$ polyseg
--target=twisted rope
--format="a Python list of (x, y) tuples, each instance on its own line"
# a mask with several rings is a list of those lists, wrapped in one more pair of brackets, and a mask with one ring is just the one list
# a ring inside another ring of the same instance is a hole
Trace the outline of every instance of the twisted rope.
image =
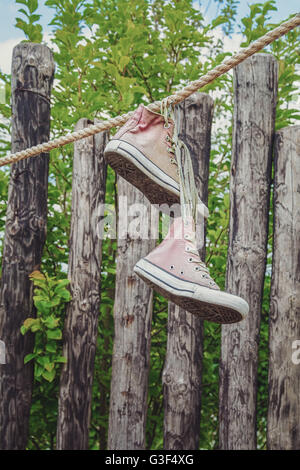
[[(283, 23), (254, 42), (246, 48), (241, 50), (235, 55), (227, 59), (199, 79), (192, 82), (181, 90), (178, 91), (168, 97), (168, 102), (176, 104), (182, 101), (193, 93), (227, 72), (252, 55), (265, 47), (294, 28), (300, 25), (300, 14), (296, 14), (294, 17)], [(90, 126), (81, 130), (70, 133), (50, 141), (32, 147), (7, 156), (0, 159), (0, 167), (9, 164), (50, 151), (54, 149), (115, 127), (121, 126), (133, 115), (134, 111), (127, 113)], [(154, 112), (160, 112), (161, 101), (156, 101), (146, 106), (148, 109)]]

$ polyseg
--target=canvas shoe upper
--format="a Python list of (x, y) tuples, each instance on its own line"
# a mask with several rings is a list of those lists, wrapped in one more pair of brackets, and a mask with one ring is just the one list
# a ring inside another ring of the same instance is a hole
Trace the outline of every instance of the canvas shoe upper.
[(180, 202), (180, 196), (179, 181), (176, 161), (174, 157), (171, 140), (174, 127), (174, 123), (170, 118), (168, 127), (165, 126), (164, 118), (161, 114), (150, 111), (145, 106), (141, 104), (132, 116), (119, 131), (115, 134), (106, 147), (104, 154), (106, 161), (124, 178), (143, 192), (152, 204), (172, 204)]
[(180, 211), (190, 213), (190, 207), (192, 212), (196, 217), (196, 210), (208, 217), (208, 209), (199, 199), (195, 185), (194, 175), (190, 155), (187, 147), (178, 137), (173, 108), (168, 105), (168, 99), (163, 99), (161, 105), (161, 114), (151, 111), (143, 105), (139, 106), (132, 116), (107, 144), (104, 154), (106, 161), (124, 178), (143, 192), (152, 204), (167, 205), (180, 204), (180, 208), (175, 206), (176, 214), (180, 216)]
[(200, 257), (195, 242), (195, 231), (193, 222), (185, 221), (180, 217), (175, 220), (163, 242), (135, 265), (134, 271), (144, 280), (165, 297), (190, 312), (198, 315), (204, 319), (220, 323), (233, 323), (241, 320), (248, 314), (248, 304), (240, 297), (221, 291), (210, 275), (207, 267)]

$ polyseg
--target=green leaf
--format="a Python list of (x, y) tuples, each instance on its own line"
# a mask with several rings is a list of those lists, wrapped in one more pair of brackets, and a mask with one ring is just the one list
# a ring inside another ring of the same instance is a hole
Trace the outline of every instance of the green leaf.
[(49, 356), (39, 356), (37, 359), (37, 363), (42, 366), (44, 367), (48, 364), (50, 363), (50, 359)]
[(64, 357), (64, 356), (60, 356), (56, 358), (55, 361), (57, 363), (67, 363), (67, 358)]
[(54, 369), (55, 365), (56, 364), (49, 362), (51, 363), (46, 363), (44, 366), (47, 371), (50, 372)]
[(29, 318), (25, 320), (23, 325), (22, 332), (26, 333), (26, 331), (31, 330), (32, 332), (36, 332), (41, 329), (41, 323), (39, 318), (35, 319), (33, 318)]
[(28, 8), (30, 12), (31, 13), (32, 13), (37, 10), (38, 6), (38, 0), (28, 0)]
[(62, 334), (61, 330), (57, 329), (53, 329), (55, 330), (48, 330), (46, 334), (47, 334), (47, 338), (50, 339), (58, 340), (62, 339)]
[(57, 327), (59, 323), (59, 318), (56, 318), (52, 316), (48, 317), (47, 317), (46, 321), (45, 319), (44, 321), (45, 326), (48, 328), (53, 329)]
[(27, 328), (23, 327), (25, 326), (23, 324), (20, 329), (22, 335), (26, 334), (27, 330), (28, 332)]
[(247, 28), (251, 28), (252, 22), (251, 18), (242, 18), (242, 20), (241, 20), (245, 27)]
[(21, 8), (18, 10), (18, 12), (24, 14), (28, 19), (30, 16), (25, 9)]
[(44, 370), (42, 373), (42, 377), (46, 379), (48, 382), (52, 382), (54, 380), (56, 373), (55, 369), (50, 370), (52, 371)]
[(33, 318), (28, 318), (24, 321), (23, 326), (27, 329), (29, 329), (35, 322), (36, 324), (37, 319)]
[(37, 356), (36, 355), (35, 353), (29, 353), (31, 354), (27, 354), (24, 359), (24, 364), (26, 364)]
[(45, 275), (38, 270), (33, 271), (30, 275), (29, 273), (29, 278), (32, 279), (44, 280), (46, 279)]
[(41, 376), (44, 371), (44, 367), (39, 366), (41, 365), (36, 364), (35, 367), (35, 377), (40, 378), (38, 377), (42, 377)]
[(70, 284), (70, 280), (68, 279), (61, 279), (63, 280), (59, 280), (57, 284), (57, 288), (56, 286), (54, 290), (55, 293), (63, 287), (64, 287)]
[(130, 62), (130, 57), (126, 56), (122, 56), (119, 61), (119, 64), (118, 65), (120, 70), (123, 71), (124, 67)]
[(59, 302), (60, 304), (60, 299), (62, 299), (66, 302), (69, 302), (71, 299), (71, 295), (69, 291), (67, 289), (63, 288), (58, 288), (60, 289), (56, 289), (55, 292), (59, 298)]
[(50, 302), (45, 300), (35, 300), (34, 303), (37, 310), (43, 313), (48, 314), (50, 311), (52, 306)]
[(229, 20), (224, 16), (218, 16), (217, 18), (212, 21), (211, 27), (212, 29), (218, 26), (227, 22)]
[(45, 348), (47, 352), (54, 353), (56, 352), (57, 348), (57, 343), (51, 341), (47, 343)]
[(118, 68), (113, 64), (110, 63), (106, 65), (106, 69), (108, 73), (112, 75), (114, 77), (118, 77), (119, 73)]

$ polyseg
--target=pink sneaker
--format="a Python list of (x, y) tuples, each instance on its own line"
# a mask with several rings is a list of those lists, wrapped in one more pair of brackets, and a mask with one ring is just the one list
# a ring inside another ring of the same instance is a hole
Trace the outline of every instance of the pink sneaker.
[(152, 204), (172, 204), (180, 202), (180, 192), (177, 165), (172, 144), (172, 139), (174, 128), (174, 122), (170, 118), (166, 121), (163, 115), (148, 110), (144, 105), (140, 105), (133, 115), (117, 133), (113, 137), (107, 145), (104, 154), (106, 160), (115, 171), (132, 184), (143, 192)]
[(183, 223), (182, 218), (176, 218), (163, 242), (147, 256), (136, 263), (134, 269), (135, 273), (162, 295), (173, 302), (191, 313), (199, 315), (203, 319), (223, 324), (238, 322), (245, 318), (249, 309), (247, 302), (237, 296), (221, 291), (211, 277), (205, 263), (201, 261), (195, 243), (195, 233), (192, 222)]

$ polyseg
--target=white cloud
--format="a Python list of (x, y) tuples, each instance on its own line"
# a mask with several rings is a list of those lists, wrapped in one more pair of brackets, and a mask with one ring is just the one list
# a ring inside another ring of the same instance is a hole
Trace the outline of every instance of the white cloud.
[[(0, 69), (3, 73), (10, 74), (11, 72), (11, 67), (12, 55), (14, 47), (22, 41), (25, 37), (20, 37), (18, 38), (14, 38), (1, 42), (0, 43)], [(43, 42), (47, 45), (53, 50), (57, 51), (57, 46), (51, 42), (53, 35), (49, 33), (45, 33), (43, 37)]]
[(241, 34), (236, 33), (232, 35), (232, 37), (225, 36), (223, 32), (223, 37), (224, 51), (227, 52), (235, 53), (239, 51), (240, 49), (240, 45), (242, 41), (243, 37)]
[(235, 52), (239, 49), (243, 38), (242, 34), (238, 33), (235, 33), (230, 37), (225, 34), (220, 26), (213, 30), (211, 34), (216, 40), (220, 39), (223, 41), (224, 47), (224, 51), (227, 52)]
[(20, 38), (16, 38), (7, 40), (2, 42), (0, 42), (0, 70), (5, 73), (10, 74), (11, 72), (11, 65), (13, 48), (20, 42), (25, 38), (21, 37)]

